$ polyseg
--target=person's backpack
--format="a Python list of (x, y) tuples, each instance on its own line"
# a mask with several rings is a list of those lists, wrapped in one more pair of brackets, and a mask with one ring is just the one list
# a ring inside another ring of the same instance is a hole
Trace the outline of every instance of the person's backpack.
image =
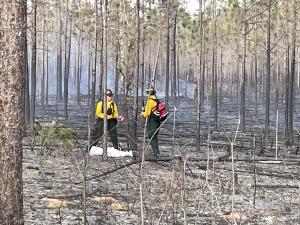
[(162, 102), (158, 99), (154, 99), (152, 100), (156, 101), (157, 104), (156, 109), (156, 115), (159, 121), (164, 121), (167, 117), (169, 113), (169, 112), (167, 108), (163, 102)]

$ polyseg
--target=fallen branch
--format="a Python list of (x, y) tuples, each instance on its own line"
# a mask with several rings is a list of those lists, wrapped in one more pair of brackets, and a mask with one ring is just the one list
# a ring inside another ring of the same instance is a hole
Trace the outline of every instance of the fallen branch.
[[(108, 175), (115, 172), (119, 170), (136, 164), (140, 164), (142, 161), (143, 160), (134, 160), (132, 161), (127, 163), (119, 166), (113, 169), (110, 169), (105, 172), (102, 173), (91, 177), (86, 178), (86, 181), (92, 180), (98, 178)], [(181, 157), (175, 157), (171, 158), (167, 158), (147, 159), (147, 158), (143, 161), (153, 162), (168, 162), (174, 160), (182, 160)], [(80, 182), (76, 182), (75, 185), (81, 184), (82, 182), (81, 180)]]
[(254, 185), (251, 185), (251, 187), (255, 187), (256, 185), (256, 188), (275, 188), (273, 189), (278, 188), (294, 188), (299, 189), (300, 187), (299, 185), (269, 185), (258, 184)]
[[(277, 177), (287, 179), (300, 179), (300, 175), (298, 174), (292, 173), (294, 174), (286, 173), (270, 173), (260, 172), (256, 172), (257, 175), (266, 176)], [(240, 170), (235, 170), (236, 172), (243, 173), (247, 173), (252, 174), (253, 172), (254, 171)], [(216, 170), (231, 171), (231, 169), (215, 167), (213, 168)], [(207, 166), (199, 166), (199, 169), (204, 170), (208, 169), (205, 167)]]

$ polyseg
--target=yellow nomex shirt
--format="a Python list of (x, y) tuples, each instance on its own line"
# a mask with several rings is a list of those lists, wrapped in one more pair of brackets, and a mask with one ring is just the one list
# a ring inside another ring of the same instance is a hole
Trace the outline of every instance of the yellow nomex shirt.
[(150, 117), (151, 114), (153, 114), (153, 110), (156, 108), (157, 104), (157, 102), (155, 100), (157, 99), (155, 95), (151, 95), (148, 100), (146, 104), (146, 106), (144, 112), (142, 112), (142, 116), (145, 117), (143, 118)]
[[(111, 108), (112, 109), (112, 113), (111, 115), (107, 115), (108, 120), (109, 119), (113, 119), (113, 118), (117, 119), (118, 117), (118, 112), (116, 103), (112, 101), (108, 102), (107, 103), (107, 110)], [(104, 113), (102, 109), (103, 108), (102, 106), (103, 102), (101, 100), (97, 105), (96, 112), (96, 116), (99, 118), (104, 119)]]

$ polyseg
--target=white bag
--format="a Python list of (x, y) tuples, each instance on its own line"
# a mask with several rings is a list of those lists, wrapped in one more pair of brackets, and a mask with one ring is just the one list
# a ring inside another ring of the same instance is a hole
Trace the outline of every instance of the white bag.
[[(133, 155), (132, 151), (120, 151), (112, 147), (107, 147), (107, 153), (108, 157), (114, 157), (112, 158), (123, 157), (127, 157), (125, 156), (133, 157)], [(103, 155), (103, 148), (94, 146), (92, 146), (89, 154), (92, 156), (99, 155)]]

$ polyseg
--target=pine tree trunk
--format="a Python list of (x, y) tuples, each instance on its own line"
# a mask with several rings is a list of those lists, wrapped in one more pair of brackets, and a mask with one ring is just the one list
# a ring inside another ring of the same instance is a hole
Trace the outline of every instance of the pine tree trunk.
[[(275, 84), (276, 82), (275, 99), (275, 106), (276, 112), (278, 111), (279, 107), (279, 77), (280, 73), (279, 64), (279, 60), (277, 60), (276, 64), (276, 69), (275, 75), (276, 73), (276, 77)], [(276, 30), (274, 39), (277, 40), (279, 35), (279, 22), (280, 18), (279, 11), (279, 7), (278, 2), (275, 2), (276, 6), (275, 4), (277, 18), (276, 19)], [(275, 49), (274, 57), (277, 59), (279, 54), (279, 53), (278, 49)]]
[(221, 45), (219, 43), (220, 47), (220, 62), (218, 67), (219, 69), (218, 71), (220, 75), (219, 78), (220, 82), (218, 94), (218, 107), (221, 108), (222, 104), (222, 97), (223, 91), (222, 93), (224, 82), (224, 78), (225, 80), (223, 73), (223, 50)]
[(46, 39), (46, 84), (45, 99), (45, 103), (48, 108), (49, 100), (49, 45), (48, 34), (47, 32)]
[(240, 52), (239, 54), (240, 50), (239, 41), (237, 44), (237, 49), (236, 53), (237, 55), (236, 66), (236, 70), (235, 75), (234, 73), (235, 78), (233, 82), (233, 85), (236, 85), (236, 104), (239, 105), (240, 103), (240, 96), (239, 98), (240, 94), (240, 56), (239, 58)]
[(142, 56), (140, 65), (141, 75), (141, 95), (142, 99), (144, 99), (145, 81), (145, 34), (145, 18), (144, 14), (145, 8), (144, 0), (142, 0), (141, 5), (142, 12), (141, 19), (142, 17), (142, 21), (141, 37), (141, 58)]
[(265, 105), (266, 103), (265, 116), (265, 134), (268, 138), (269, 126), (270, 104), (270, 90), (271, 64), (271, 22), (271, 0), (269, 0), (268, 9), (268, 19), (267, 42), (267, 56), (266, 71), (266, 79), (265, 83), (266, 93), (266, 100)]
[(24, 75), (26, 68), (26, 64), (24, 64), (25, 57), (26, 33), (26, 0), (20, 0), (4, 1), (0, 1), (1, 22), (4, 32), (1, 32), (0, 39), (1, 46), (0, 81), (0, 144), (1, 148), (0, 153), (0, 205), (0, 223), (7, 225), (24, 225), (23, 212), (23, 195), (22, 172), (22, 132), (24, 124), (23, 99), (24, 89)]
[[(151, 67), (152, 55), (152, 50), (153, 46), (152, 41), (152, 35), (149, 35), (148, 52), (148, 66), (147, 64), (148, 69), (147, 73), (148, 79), (147, 86), (151, 86), (155, 87), (154, 84), (155, 84), (154, 80), (150, 80), (152, 79), (152, 71)], [(152, 7), (152, 1), (149, 1), (149, 11), (151, 11)], [(169, 1), (171, 0), (167, 0)]]
[(87, 90), (88, 88), (87, 92), (88, 90), (87, 96), (88, 100), (87, 98), (88, 105), (90, 104), (91, 92), (91, 86), (90, 88), (91, 82), (91, 67), (92, 69), (91, 60), (92, 57), (91, 56), (92, 54), (90, 48), (91, 44), (89, 39), (88, 44), (88, 72), (87, 70), (88, 76), (88, 85)]
[[(79, 30), (80, 28), (79, 35), (78, 48), (78, 52), (77, 56), (78, 56), (77, 62), (78, 60), (77, 78), (77, 86), (76, 84), (77, 90), (77, 95), (76, 97), (77, 103), (80, 107), (81, 105), (81, 82), (82, 64), (82, 49), (83, 41), (82, 34), (83, 24), (83, 20), (81, 14), (82, 14), (80, 11), (79, 19), (81, 24)], [(81, 1), (79, 0), (79, 9), (81, 6)]]
[(96, 83), (97, 64), (98, 46), (98, 36), (99, 30), (98, 25), (99, 27), (98, 14), (98, 0), (95, 0), (95, 38), (95, 44), (94, 61), (94, 67), (92, 73), (92, 79), (91, 96), (91, 118), (89, 118), (93, 121), (95, 113), (95, 107)]
[(285, 74), (286, 72), (285, 79), (285, 132), (286, 144), (289, 145), (289, 129), (290, 131), (289, 124), (289, 95), (290, 89), (289, 91), (290, 85), (289, 87), (290, 74), (290, 70), (289, 66), (290, 61), (289, 56), (290, 52), (289, 39), (289, 22), (288, 24), (289, 16), (289, 1), (286, 1), (286, 22), (285, 26), (286, 28), (285, 32), (286, 32), (285, 38), (286, 54), (286, 63)]
[(58, 44), (57, 55), (57, 82), (56, 99), (56, 103), (61, 102), (62, 102), (62, 36), (61, 38), (62, 32), (62, 8), (61, 2), (60, 0), (59, 11), (59, 30), (57, 34), (58, 35), (57, 40)]
[(241, 121), (240, 120), (241, 127), (241, 131), (244, 132), (245, 132), (245, 95), (246, 89), (245, 91), (246, 85), (246, 63), (247, 45), (247, 31), (246, 12), (246, 0), (243, 0), (243, 19), (245, 22), (244, 21), (243, 40), (244, 45), (243, 52), (243, 59), (242, 76), (241, 95), (240, 113), (240, 117)]
[(129, 93), (128, 86), (129, 88), (128, 81), (128, 74), (126, 70), (126, 73), (124, 75), (124, 96), (123, 100), (124, 104), (124, 112), (125, 126), (127, 142), (127, 148), (130, 149), (130, 145), (131, 141), (130, 136), (129, 116), (128, 111), (129, 111), (128, 106), (128, 96), (129, 98), (128, 91)]
[(46, 74), (45, 69), (46, 69), (45, 66), (45, 47), (46, 37), (45, 24), (46, 22), (44, 18), (43, 21), (43, 27), (42, 44), (43, 48), (42, 52), (43, 50), (42, 57), (42, 71), (41, 88), (41, 102), (42, 108), (44, 111), (45, 107), (45, 72)]
[(258, 115), (258, 68), (257, 51), (257, 24), (255, 24), (255, 45), (254, 62), (254, 71), (255, 87), (255, 116), (257, 119)]
[(200, 33), (199, 31), (200, 38), (199, 42), (200, 46), (199, 57), (199, 72), (197, 78), (197, 116), (196, 129), (197, 134), (196, 139), (196, 148), (197, 152), (200, 152), (201, 138), (201, 132), (200, 134), (201, 128), (201, 93), (202, 95), (201, 86), (201, 79), (203, 70), (202, 65), (203, 67), (203, 37), (204, 33), (203, 26), (203, 19), (202, 4), (202, 0), (199, 0), (199, 18), (199, 27)]
[(212, 50), (212, 80), (212, 91), (213, 97), (212, 95), (213, 106), (214, 124), (214, 128), (215, 130), (218, 129), (218, 92), (218, 84), (217, 86), (218, 79), (216, 69), (216, 46), (216, 4), (216, 0), (214, 0), (213, 3), (213, 27)]
[[(78, 73), (77, 75), (78, 67), (78, 62), (77, 58), (78, 60), (78, 56), (77, 54), (73, 54), (74, 56), (74, 60), (73, 58), (74, 64), (73, 69), (74, 67), (73, 75), (74, 77), (73, 82), (74, 82), (73, 84), (76, 88), (77, 90), (77, 77)], [(77, 95), (75, 100), (77, 101)]]
[(147, 73), (148, 78), (147, 81), (147, 86), (151, 86), (155, 84), (154, 83), (151, 79), (152, 73), (151, 65), (152, 55), (152, 38), (153, 37), (149, 36), (149, 40), (148, 53), (148, 63), (147, 68), (148, 66)]
[(33, 15), (32, 34), (32, 52), (31, 71), (31, 113), (31, 121), (33, 124), (35, 117), (35, 113), (36, 95), (36, 31), (36, 22), (37, 4), (37, 0), (33, 0), (32, 5), (33, 3)]
[[(119, 93), (120, 75), (120, 67), (119, 65), (121, 52), (120, 51), (120, 40), (121, 34), (120, 30), (118, 30), (115, 35), (115, 39), (114, 44), (115, 48), (114, 49), (114, 79), (115, 77), (114, 84), (114, 88), (115, 100), (118, 101), (119, 99)], [(116, 11), (116, 18), (117, 18), (114, 22), (114, 26), (119, 26), (120, 22), (121, 24), (120, 14), (121, 16), (120, 9), (121, 11), (121, 6), (122, 5), (118, 4), (115, 9)]]
[(137, 122), (138, 108), (138, 92), (139, 84), (140, 64), (140, 0), (136, 0), (136, 30), (137, 28), (136, 37), (136, 65), (134, 78), (133, 85), (134, 85), (133, 92), (133, 108), (132, 115), (131, 128), (133, 141), (132, 142), (132, 146), (134, 151), (137, 151), (137, 125), (136, 120)]
[(165, 91), (165, 103), (168, 108), (169, 106), (169, 85), (170, 67), (169, 69), (170, 63), (170, 11), (169, 9), (170, 5), (169, 0), (168, 0), (167, 4), (166, 19), (167, 26), (166, 27), (166, 73), (165, 78), (166, 76)]
[[(108, 39), (107, 41), (108, 36), (107, 32), (108, 26), (108, 4), (107, 0), (104, 0), (104, 16), (101, 9), (101, 17), (101, 18), (103, 26), (101, 27), (103, 27), (101, 35), (102, 36), (101, 41), (102, 45), (101, 50), (102, 66), (101, 71), (103, 71), (102, 78), (103, 76), (103, 84), (102, 82), (103, 88), (103, 108), (107, 110), (107, 101), (106, 97), (107, 85), (107, 63), (108, 49), (107, 51), (108, 43)], [(107, 161), (107, 138), (108, 134), (107, 127), (107, 112), (108, 111), (104, 110), (104, 114), (103, 141), (103, 159)], [(102, 2), (101, 4), (101, 8), (102, 8)]]
[[(297, 91), (299, 94), (300, 90), (300, 65), (298, 62), (297, 67)], [(299, 47), (297, 47), (297, 52), (299, 55)]]
[(30, 120), (30, 96), (29, 91), (30, 93), (29, 80), (29, 76), (28, 57), (28, 52), (27, 33), (27, 25), (28, 27), (27, 20), (27, 1), (24, 1), (25, 7), (25, 29), (25, 35), (24, 33), (25, 42), (24, 51), (25, 49), (24, 56), (24, 63), (25, 67), (24, 74), (24, 87), (25, 85), (24, 92), (24, 99), (25, 111), (24, 109), (25, 115), (25, 119), (28, 123)]
[(78, 49), (78, 53), (77, 57), (78, 56), (77, 60), (78, 64), (77, 71), (77, 77), (76, 81), (77, 81), (76, 87), (77, 91), (76, 97), (77, 103), (80, 107), (81, 103), (81, 78), (82, 62), (82, 43), (81, 34), (79, 38), (80, 39), (79, 42)]
[(177, 80), (176, 81), (177, 97), (176, 104), (178, 104), (179, 106), (180, 102), (180, 65), (179, 61), (180, 62), (179, 58), (182, 53), (182, 52), (179, 51), (179, 41), (177, 44), (177, 49), (176, 53), (177, 51), (176, 58), (176, 76)]
[(119, 42), (117, 39), (117, 45), (115, 51), (115, 63), (114, 67), (115, 71), (114, 70), (115, 74), (115, 80), (114, 87), (115, 87), (114, 91), (115, 93), (115, 97), (118, 98), (119, 82), (119, 71), (118, 67), (119, 61)]
[[(103, 15), (103, 2), (107, 1), (105, 0), (101, 0), (100, 3), (100, 30), (101, 34), (100, 39), (100, 50), (99, 48), (100, 54), (100, 58), (99, 56), (100, 64), (100, 72), (99, 83), (99, 87), (98, 98), (101, 99), (102, 99), (102, 93), (104, 89), (103, 86), (104, 67), (104, 60), (103, 62), (104, 56), (103, 57), (104, 51), (103, 53), (104, 45), (104, 30), (103, 32), (104, 26), (104, 16), (106, 15)], [(105, 98), (105, 94), (104, 93), (103, 98)]]
[[(189, 68), (188, 71), (183, 74), (185, 74), (184, 78), (185, 78), (184, 82), (185, 80), (184, 86), (185, 84), (184, 89), (184, 98), (187, 98), (188, 96), (187, 89), (188, 91), (188, 85), (189, 75), (191, 72), (191, 71)], [(199, 75), (200, 77), (200, 72)]]
[(201, 75), (200, 86), (200, 102), (201, 111), (204, 111), (205, 92), (205, 80), (206, 62), (206, 55), (205, 46), (206, 48), (205, 41), (205, 35), (204, 28), (202, 28), (203, 38), (202, 37), (203, 43), (202, 52), (202, 71), (200, 71)]
[[(289, 46), (287, 46), (286, 53), (286, 69), (285, 86), (285, 131), (287, 144), (289, 145), (289, 129), (290, 131), (289, 124), (289, 97), (290, 89), (289, 91), (290, 85), (289, 87), (290, 74), (289, 61), (290, 63), (289, 54)], [(288, 42), (287, 44), (289, 44)]]
[(176, 53), (177, 55), (176, 48), (176, 37), (177, 19), (177, 13), (178, 7), (177, 0), (174, 0), (172, 5), (172, 9), (171, 28), (172, 35), (171, 38), (171, 72), (172, 76), (171, 85), (171, 98), (173, 99), (173, 103), (176, 104), (177, 100), (176, 95), (177, 97), (177, 87), (176, 83), (177, 79), (176, 68)]
[(72, 32), (71, 33), (72, 25), (72, 18), (70, 18), (70, 22), (69, 27), (70, 31), (69, 32), (69, 38), (68, 35), (68, 31), (69, 5), (69, 0), (67, 0), (66, 3), (66, 16), (65, 39), (65, 58), (64, 77), (64, 110), (65, 120), (68, 120), (68, 83), (69, 79), (70, 63), (71, 42), (71, 38)]
[(297, 9), (296, 1), (294, 0), (293, 7), (293, 21), (292, 40), (292, 44), (291, 49), (292, 47), (291, 58), (291, 69), (289, 85), (289, 131), (289, 143), (291, 146), (294, 142), (293, 133), (293, 121), (294, 101), (294, 97), (295, 99), (294, 92), (295, 75), (296, 57), (296, 36), (297, 20), (296, 7)]

